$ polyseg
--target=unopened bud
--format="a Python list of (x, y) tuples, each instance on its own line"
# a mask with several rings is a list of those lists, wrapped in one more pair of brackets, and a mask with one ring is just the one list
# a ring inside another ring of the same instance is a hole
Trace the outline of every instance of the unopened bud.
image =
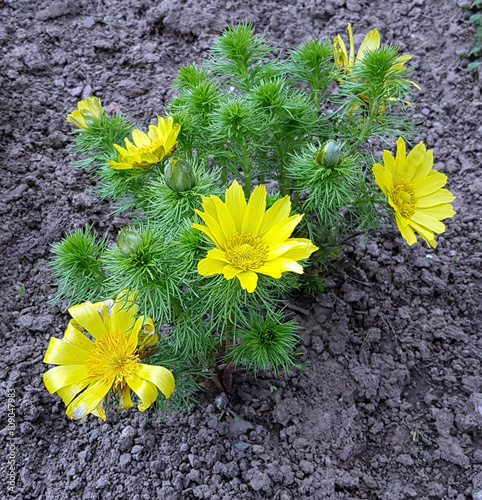
[(142, 237), (136, 231), (124, 229), (121, 230), (116, 241), (117, 246), (124, 257), (129, 257), (137, 251), (142, 241)]
[(194, 186), (196, 182), (195, 176), (189, 163), (183, 159), (173, 159), (165, 166), (165, 181), (167, 186), (175, 192), (183, 192), (191, 190)]
[(330, 168), (335, 167), (339, 163), (340, 155), (340, 147), (336, 142), (332, 141), (327, 141), (321, 148), (321, 149), (315, 152), (313, 156), (316, 162), (321, 165), (325, 167)]

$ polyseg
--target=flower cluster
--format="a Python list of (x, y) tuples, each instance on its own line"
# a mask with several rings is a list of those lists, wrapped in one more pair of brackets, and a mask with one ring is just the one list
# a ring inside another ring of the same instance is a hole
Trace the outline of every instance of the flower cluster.
[[(66, 119), (76, 128), (72, 137), (77, 151), (86, 155), (79, 166), (88, 167), (97, 176), (99, 196), (116, 204), (116, 211), (128, 211), (129, 224), (114, 235), (97, 236), (89, 225), (70, 234), (53, 247), (52, 267), (59, 286), (56, 299), (69, 299), (71, 319), (62, 339), (51, 339), (43, 362), (56, 365), (43, 375), (48, 392), (58, 394), (67, 406), (67, 415), (75, 420), (89, 414), (105, 419), (105, 408), (130, 408), (137, 399), (140, 412), (154, 405), (161, 410), (188, 409), (204, 378), (214, 375), (227, 390), (237, 364), (253, 371), (271, 369), (275, 374), (299, 365), (299, 327), (283, 306), (293, 288), (315, 297), (323, 292), (329, 261), (339, 256), (345, 240), (359, 234), (374, 234), (388, 211), (409, 246), (415, 244), (418, 235), (433, 249), (436, 236), (446, 231), (442, 220), (452, 217), (454, 196), (445, 187), (447, 176), (433, 169), (433, 154), (421, 142), (407, 153), (404, 139), (415, 131), (406, 106), (417, 85), (410, 80), (409, 55), (400, 53), (396, 45), (381, 46), (379, 31), (371, 29), (355, 52), (352, 28), (348, 23), (349, 44), (341, 38), (304, 41), (280, 59), (274, 48), (247, 23), (226, 29), (215, 41), (206, 63), (183, 66), (173, 83), (177, 93), (166, 106), (167, 114), (143, 132), (120, 112), (107, 113), (96, 96), (84, 99)], [(377, 164), (372, 143), (398, 143), (395, 158), (387, 149)], [(160, 336), (155, 333), (154, 323), (166, 326)]]

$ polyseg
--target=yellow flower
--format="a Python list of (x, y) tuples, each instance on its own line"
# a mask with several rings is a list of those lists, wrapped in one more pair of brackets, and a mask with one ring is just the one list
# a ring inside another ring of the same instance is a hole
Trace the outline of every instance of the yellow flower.
[(126, 149), (114, 143), (114, 146), (119, 154), (117, 160), (112, 160), (108, 162), (112, 169), (146, 169), (159, 162), (163, 159), (169, 157), (174, 153), (176, 146), (176, 140), (180, 130), (180, 124), (173, 124), (173, 117), (162, 118), (158, 116), (158, 125), (150, 125), (148, 135), (136, 128), (132, 133), (134, 144), (131, 143), (128, 138), (124, 138)]
[(387, 197), (390, 205), (393, 209), (398, 228), (409, 246), (417, 242), (415, 231), (422, 237), (429, 247), (436, 247), (434, 233), (439, 234), (445, 232), (445, 225), (440, 221), (451, 217), (456, 213), (449, 203), (455, 199), (451, 192), (442, 188), (446, 183), (447, 179), (446, 175), (432, 169), (433, 163), (433, 150), (427, 150), (422, 142), (415, 146), (406, 157), (405, 141), (400, 136), (397, 142), (397, 151), (395, 159), (389, 151), (385, 150), (383, 156), (384, 165), (376, 163), (372, 168), (375, 181)]
[[(138, 307), (122, 294), (114, 301), (107, 301), (94, 304), (87, 302), (70, 308), (69, 312), (73, 318), (69, 323), (62, 339), (51, 338), (43, 362), (58, 365), (46, 372), (43, 377), (46, 388), (51, 394), (56, 392), (67, 406), (66, 414), (73, 419), (78, 419), (91, 413), (105, 420), (105, 412), (101, 405), (103, 399), (111, 389), (119, 393), (121, 400), (121, 408), (128, 408), (133, 406), (130, 393), (134, 391), (140, 399), (138, 409), (143, 412), (155, 401), (158, 395), (157, 388), (168, 398), (173, 392), (175, 384), (173, 375), (166, 368), (139, 363), (141, 351), (145, 350), (157, 340), (152, 320), (141, 316), (136, 318)], [(87, 331), (94, 340), (92, 341), (86, 335)]]
[(89, 97), (78, 103), (78, 109), (69, 114), (66, 119), (75, 126), (80, 129), (89, 127), (93, 121), (99, 118), (105, 111), (101, 104), (100, 99), (96, 97)]
[(338, 67), (343, 68), (343, 66), (348, 73), (350, 67), (354, 66), (355, 63), (363, 58), (364, 54), (367, 50), (371, 51), (379, 48), (380, 44), (380, 35), (376, 29), (371, 30), (365, 37), (357, 53), (356, 60), (354, 54), (354, 47), (352, 29), (351, 24), (348, 24), (347, 29), (348, 29), (350, 46), (350, 53), (348, 54), (345, 44), (340, 35), (337, 35), (333, 41), (333, 46), (335, 62)]
[(207, 225), (192, 224), (193, 227), (202, 231), (217, 247), (208, 251), (207, 256), (198, 263), (198, 272), (204, 276), (223, 274), (225, 279), (229, 280), (235, 277), (239, 280), (241, 287), (251, 293), (256, 289), (259, 274), (267, 275), (279, 280), (283, 272), (289, 271), (301, 274), (304, 268), (296, 261), (308, 258), (317, 248), (309, 239), (288, 238), (303, 216), (299, 215), (290, 216), (291, 203), (288, 196), (275, 202), (271, 208), (266, 211), (266, 189), (264, 185), (256, 187), (247, 203), (240, 185), (235, 180), (226, 191), (224, 204), (218, 196), (203, 197), (202, 205), (205, 212), (195, 210)]
[[(337, 35), (333, 41), (333, 47), (335, 63), (338, 68), (345, 68), (345, 73), (349, 74), (352, 68), (355, 64), (363, 59), (366, 52), (375, 50), (380, 47), (380, 35), (376, 28), (372, 30), (366, 35), (359, 48), (355, 59), (354, 53), (355, 51), (351, 23), (347, 27), (349, 35), (350, 50), (349, 55), (343, 40), (340, 35)], [(404, 64), (413, 57), (407, 54), (399, 57), (395, 60), (395, 64), (391, 68), (400, 70), (405, 69)], [(419, 90), (421, 90), (417, 84), (409, 80), (407, 80)]]

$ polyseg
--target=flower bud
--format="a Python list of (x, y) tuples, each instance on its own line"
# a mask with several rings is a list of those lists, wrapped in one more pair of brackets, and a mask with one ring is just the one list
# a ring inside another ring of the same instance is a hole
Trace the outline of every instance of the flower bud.
[(142, 237), (136, 231), (130, 230), (123, 228), (119, 233), (118, 237), (116, 241), (117, 246), (124, 257), (129, 257), (137, 251), (142, 241)]
[(340, 155), (340, 149), (339, 145), (335, 142), (330, 140), (323, 145), (320, 150), (316, 151), (313, 156), (316, 162), (321, 165), (325, 167), (330, 168), (335, 167), (339, 163)]
[(175, 192), (183, 192), (191, 190), (194, 186), (196, 182), (195, 176), (188, 162), (183, 159), (172, 159), (165, 168), (165, 181), (167, 186)]

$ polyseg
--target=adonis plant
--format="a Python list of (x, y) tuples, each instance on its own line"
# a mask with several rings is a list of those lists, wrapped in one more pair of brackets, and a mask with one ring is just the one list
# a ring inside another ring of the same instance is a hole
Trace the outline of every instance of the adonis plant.
[[(445, 230), (442, 220), (454, 215), (451, 192), (443, 188), (447, 177), (433, 169), (433, 155), (421, 142), (408, 152), (406, 144), (414, 133), (409, 116), (410, 96), (419, 86), (410, 79), (409, 55), (400, 54), (398, 46), (382, 46), (377, 30), (370, 31), (356, 52), (349, 24), (349, 51), (339, 34), (333, 41), (312, 39), (275, 58), (273, 47), (248, 24), (228, 28), (216, 39), (204, 63), (183, 65), (172, 83), (177, 93), (167, 107), (167, 113), (147, 127), (135, 126), (122, 112), (108, 113), (97, 97), (86, 98), (66, 119), (73, 125), (73, 148), (84, 157), (77, 165), (88, 168), (96, 178), (99, 197), (112, 202), (115, 212), (127, 211), (132, 222), (113, 235), (97, 235), (88, 222), (53, 246), (52, 270), (58, 285), (55, 300), (67, 299), (72, 318), (62, 339), (52, 338), (43, 362), (53, 365), (43, 376), (47, 389), (63, 398), (69, 418), (80, 418), (90, 413), (104, 419), (106, 408), (130, 408), (136, 402), (141, 412), (154, 404), (161, 410), (188, 408), (195, 392), (210, 380), (229, 391), (235, 369), (283, 371), (299, 365), (297, 325), (286, 309), (286, 297), (295, 287), (308, 294), (322, 293), (327, 260), (338, 256), (345, 238), (357, 233), (370, 234), (387, 216), (393, 219), (409, 246), (417, 242), (417, 233), (431, 248), (436, 246), (435, 236)], [(390, 145), (378, 161), (382, 143)], [(396, 143), (396, 156), (390, 152)]]

